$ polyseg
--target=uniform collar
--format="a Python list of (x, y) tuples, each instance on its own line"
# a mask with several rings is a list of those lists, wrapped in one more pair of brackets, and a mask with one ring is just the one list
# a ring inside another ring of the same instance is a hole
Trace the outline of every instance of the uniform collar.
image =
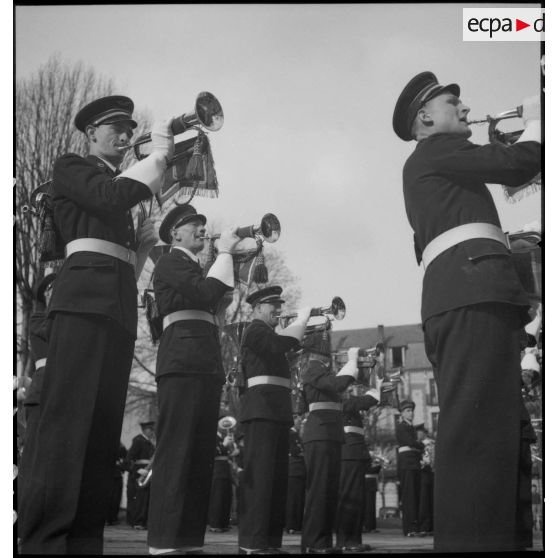
[(173, 249), (179, 250), (183, 252), (191, 259), (199, 265), (201, 265), (199, 257), (194, 254), (189, 250), (183, 247), (179, 246), (173, 246)]
[(120, 172), (121, 171), (112, 164), (106, 160), (96, 155), (89, 155), (89, 157), (96, 160), (100, 162), (96, 164), (100, 167), (105, 166), (114, 174), (119, 174)]

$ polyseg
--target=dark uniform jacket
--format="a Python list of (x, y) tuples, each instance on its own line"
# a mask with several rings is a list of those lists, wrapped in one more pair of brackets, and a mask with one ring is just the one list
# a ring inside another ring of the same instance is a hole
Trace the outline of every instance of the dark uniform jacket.
[(422, 453), (424, 449), (424, 444), (418, 441), (416, 431), (414, 427), (406, 421), (402, 420), (396, 424), (396, 438), (399, 448), (404, 447), (412, 448), (412, 451), (398, 452), (397, 465), (399, 470), (418, 470), (422, 467), (420, 465)]
[[(33, 360), (36, 361), (47, 357), (48, 351), (48, 338), (52, 321), (48, 319), (45, 312), (36, 312), (31, 315), (29, 327), (30, 331), (30, 347)], [(25, 399), (25, 405), (39, 405), (40, 397), (44, 376), (44, 367), (39, 367), (32, 376), (32, 381), (27, 391)]]
[(289, 476), (294, 477), (304, 477), (306, 473), (305, 464), (303, 454), (303, 448), (300, 436), (297, 430), (292, 427), (289, 431)]
[[(362, 396), (351, 396), (343, 401), (343, 415), (342, 413), (343, 426), (353, 426), (363, 428), (363, 423), (360, 411), (366, 411), (379, 402), (375, 398), (370, 395)], [(345, 432), (344, 444), (342, 446), (342, 460), (361, 460), (369, 462), (370, 458), (367, 447), (365, 443), (364, 435), (357, 433)]]
[[(63, 245), (80, 238), (94, 238), (112, 242), (132, 250), (136, 249), (133, 219), (129, 210), (141, 201), (150, 198), (152, 193), (145, 184), (126, 178), (114, 178), (114, 174), (101, 159), (91, 156), (84, 158), (74, 154), (67, 154), (55, 161), (53, 174), (54, 184), (53, 212), (57, 235)], [(49, 308), (50, 312), (92, 313), (106, 316), (118, 321), (135, 339), (137, 324), (137, 290), (134, 267), (114, 257), (92, 252), (78, 252), (67, 258), (58, 274)]]
[[(317, 360), (311, 359), (306, 367), (302, 372), (302, 380), (305, 399), (308, 405), (314, 402), (333, 402), (342, 403), (340, 394), (355, 380), (351, 375), (335, 376), (331, 369), (331, 365), (327, 365)], [(311, 441), (324, 440), (344, 442), (343, 420), (341, 411), (329, 410), (318, 410), (309, 412), (303, 435), (303, 442), (306, 443)]]
[[(403, 177), (405, 204), (408, 218), (415, 235), (415, 247), (418, 261), (428, 243), (443, 232), (463, 224), (479, 222), (501, 226), (492, 196), (485, 183), (519, 186), (535, 176), (541, 170), (541, 145), (535, 142), (517, 143), (508, 147), (498, 144), (479, 146), (468, 141), (462, 134), (433, 134), (419, 142), (404, 166)], [(423, 323), (433, 315), (468, 305), (486, 302), (502, 302), (525, 306), (529, 304), (512, 262), (509, 250), (499, 242), (488, 239), (471, 239), (449, 248), (432, 261), (426, 270), (423, 283), (422, 310)]]
[(137, 460), (148, 461), (153, 457), (155, 449), (155, 445), (142, 434), (139, 434), (133, 438), (132, 443), (127, 453), (126, 460), (129, 470), (134, 473), (141, 468), (146, 468), (147, 464), (143, 463), (137, 464)]
[[(164, 254), (159, 258), (155, 267), (153, 284), (156, 302), (161, 318), (179, 310), (200, 310), (214, 314), (217, 306), (224, 294), (232, 289), (214, 277), (204, 278), (202, 268), (182, 250), (174, 247), (168, 254)], [(204, 374), (221, 376), (224, 381), (224, 374), (221, 355), (218, 327), (206, 321), (198, 320), (182, 320), (172, 324), (163, 331), (157, 356), (156, 373), (157, 377), (168, 374)]]
[[(270, 326), (261, 320), (255, 319), (246, 329), (243, 336), (241, 348), (242, 367), (245, 383), (250, 378), (263, 375), (276, 376), (290, 380), (291, 376), (290, 368), (285, 353), (300, 346), (296, 338), (277, 334)], [(292, 424), (292, 411), (291, 390), (285, 387), (269, 384), (258, 385), (248, 388), (246, 383), (245, 391), (241, 397), (240, 421), (246, 421), (256, 419), (262, 419)]]

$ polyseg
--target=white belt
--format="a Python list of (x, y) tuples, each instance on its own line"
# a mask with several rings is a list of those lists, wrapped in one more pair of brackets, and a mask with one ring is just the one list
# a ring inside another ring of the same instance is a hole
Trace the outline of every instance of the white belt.
[(215, 456), (215, 458), (213, 458), (217, 461), (224, 461), (228, 460), (228, 457), (226, 456)]
[(364, 428), (360, 427), (352, 426), (344, 426), (344, 432), (347, 433), (352, 433), (359, 434), (364, 436)]
[(165, 329), (170, 325), (175, 322), (185, 320), (200, 320), (208, 322), (214, 325), (217, 325), (216, 319), (214, 315), (208, 312), (203, 311), (199, 310), (179, 310), (169, 314), (163, 318), (163, 329)]
[(80, 238), (69, 242), (65, 247), (65, 255), (67, 257), (76, 252), (93, 252), (115, 257), (135, 267), (136, 263), (136, 253), (118, 244), (104, 240), (92, 238)]
[(378, 479), (379, 476), (376, 474), (365, 474), (365, 478), (370, 479)]
[(309, 404), (309, 411), (324, 410), (331, 410), (342, 411), (342, 404), (334, 402), (317, 402)]
[(134, 461), (134, 463), (133, 464), (137, 466), (140, 465), (149, 465), (150, 461), (151, 460), (145, 459), (141, 459)]
[(35, 362), (35, 368), (36, 370), (42, 367), (46, 366), (47, 358), (43, 358), (36, 361)]
[(416, 448), (412, 448), (408, 446), (402, 446), (398, 448), (398, 452), (400, 453), (412, 451), (419, 452), (421, 452), (422, 451)]
[(258, 385), (269, 384), (275, 385), (291, 389), (291, 383), (290, 379), (275, 376), (265, 375), (261, 375), (253, 377), (247, 379), (247, 384), (248, 388)]
[(458, 226), (444, 232), (433, 239), (429, 243), (422, 252), (422, 261), (425, 269), (440, 254), (451, 247), (467, 240), (478, 238), (485, 238), (495, 240), (503, 244), (509, 249), (509, 242), (506, 234), (498, 226), (487, 223), (470, 223)]

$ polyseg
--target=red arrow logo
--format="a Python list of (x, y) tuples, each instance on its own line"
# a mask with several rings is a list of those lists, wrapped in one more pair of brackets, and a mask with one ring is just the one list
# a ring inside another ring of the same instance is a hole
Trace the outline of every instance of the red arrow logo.
[(521, 20), (516, 18), (516, 31), (519, 31), (528, 27), (530, 27), (530, 24), (526, 23), (525, 22)]

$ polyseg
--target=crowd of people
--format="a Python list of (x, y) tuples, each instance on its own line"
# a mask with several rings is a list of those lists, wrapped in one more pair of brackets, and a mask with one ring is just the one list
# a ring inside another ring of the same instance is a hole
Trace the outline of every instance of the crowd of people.
[[(46, 286), (40, 288), (41, 316), (37, 323), (36, 372), (27, 406), (29, 420), (18, 482), (18, 531), (21, 554), (102, 554), (104, 529), (114, 497), (116, 468), (129, 467), (128, 495), (130, 524), (146, 530), (150, 555), (195, 554), (202, 552), (208, 520), (212, 529), (226, 529), (227, 514), (221, 512), (232, 498), (228, 462), (235, 449), (227, 433), (217, 432), (224, 375), (217, 316), (235, 288), (232, 254), (240, 239), (234, 225), (221, 232), (216, 258), (205, 272), (198, 258), (204, 247), (207, 218), (189, 204), (179, 204), (166, 213), (156, 235), (153, 219), (147, 218), (135, 229), (131, 208), (157, 194), (175, 149), (171, 121), (156, 123), (151, 133), (152, 153), (122, 172), (120, 167), (136, 126), (129, 97), (111, 96), (95, 100), (78, 111), (74, 125), (86, 135), (90, 155), (63, 154), (54, 164), (51, 208), (57, 244), (65, 257), (46, 302)], [(426, 448), (433, 446), (412, 425), (413, 402), (403, 402), (397, 427), (399, 476), (404, 535), (433, 533), (436, 551), (501, 551), (530, 547), (527, 507), (531, 491), (528, 416), (522, 403), (520, 353), (531, 304), (515, 271), (487, 181), (518, 187), (541, 171), (540, 103), (537, 97), (523, 102), (524, 132), (515, 144), (478, 146), (469, 142), (468, 107), (462, 103), (458, 84), (442, 86), (430, 71), (413, 77), (398, 98), (393, 117), (393, 130), (403, 141), (418, 141), (403, 170), (404, 205), (414, 234), (417, 259), (425, 265), (422, 312), (427, 354), (434, 368), (440, 402), (435, 478)], [(382, 381), (360, 388), (359, 347), (349, 348), (345, 365), (334, 369), (328, 336), (307, 330), (311, 307), (299, 308), (291, 324), (278, 328), (283, 301), (281, 286), (271, 285), (251, 292), (245, 299), (252, 309), (251, 322), (242, 335), (240, 354), (242, 385), (238, 420), (244, 437), (238, 488), (238, 545), (240, 554), (281, 554), (284, 530), (301, 531), (301, 553), (367, 552), (371, 548), (362, 542), (370, 461), (362, 416), (381, 403)], [(124, 459), (119, 443), (137, 329), (137, 281), (149, 253), (159, 239), (171, 248), (157, 260), (152, 280), (161, 329), (156, 364), (158, 418), (156, 424), (145, 423)], [(288, 352), (302, 351), (306, 358), (300, 371), (301, 393), (307, 415), (301, 437), (295, 437)]]

